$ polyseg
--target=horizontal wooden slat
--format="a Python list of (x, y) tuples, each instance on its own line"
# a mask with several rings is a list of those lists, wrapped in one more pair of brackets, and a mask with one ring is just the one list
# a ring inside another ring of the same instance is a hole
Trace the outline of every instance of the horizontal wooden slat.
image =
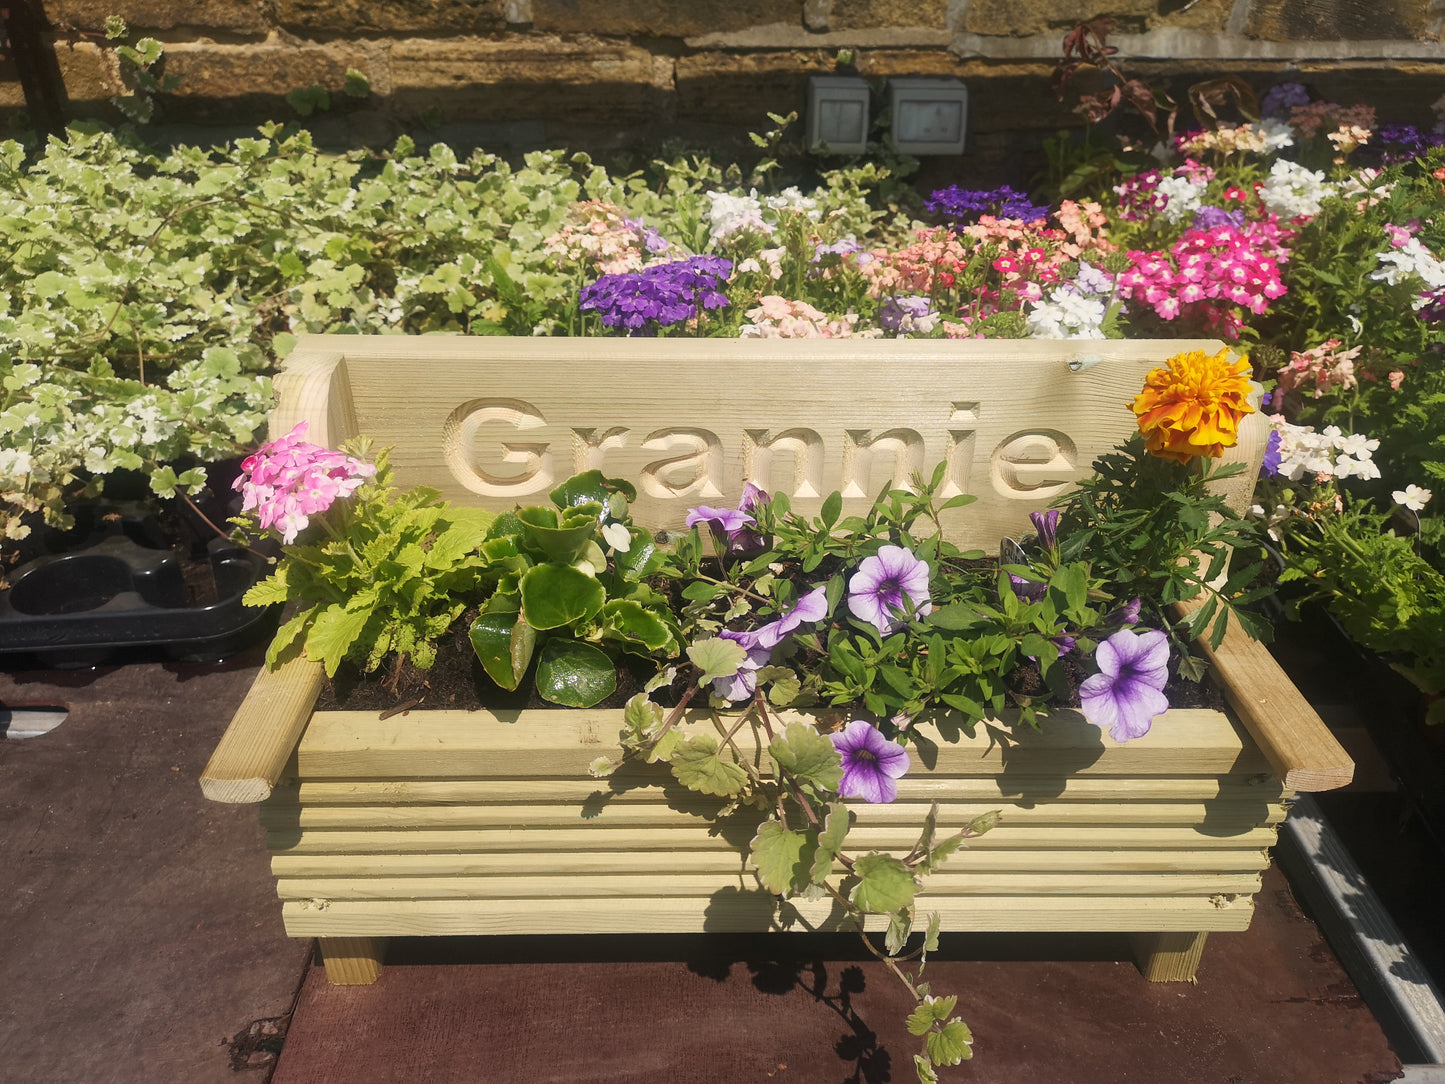
[[(677, 787), (666, 773), (620, 775), (611, 780), (569, 778), (309, 781), (275, 789), (275, 801), (314, 807), (333, 805), (452, 805), (553, 802), (577, 805), (603, 800), (609, 803), (654, 803), (669, 800), (659, 782), (675, 792)], [(992, 775), (979, 777), (916, 775), (898, 780), (899, 800), (943, 800), (989, 802), (1003, 800), (1095, 801), (1106, 798), (1137, 800), (1209, 800), (1218, 798), (1278, 801), (1285, 794), (1277, 779), (1269, 776), (1219, 777), (1080, 777)]]
[[(539, 874), (650, 873), (664, 869), (673, 874), (734, 874), (746, 870), (746, 855), (734, 850), (679, 851), (669, 855), (664, 868), (654, 853), (645, 851), (448, 854), (329, 855), (284, 854), (272, 857), (272, 873), (279, 878), (336, 877), (460, 877)], [(1263, 848), (1228, 850), (985, 850), (966, 847), (949, 858), (945, 869), (987, 873), (1014, 872), (1250, 872), (1268, 867), (1269, 853)]]
[[(699, 823), (717, 803), (683, 800), (678, 808), (660, 803), (604, 805), (592, 815), (584, 815), (576, 806), (511, 804), (474, 806), (290, 806), (268, 803), (261, 807), (261, 824), (268, 828), (406, 829), (417, 828), (567, 827), (587, 823), (602, 827), (662, 827)], [(1010, 825), (1028, 826), (1063, 825), (1247, 826), (1279, 823), (1287, 813), (1285, 806), (1263, 802), (1218, 800), (1211, 802), (1112, 802), (1040, 803), (1027, 807), (1001, 803), (941, 807), (938, 821), (943, 830), (957, 830), (982, 815), (1001, 808)], [(922, 826), (929, 808), (926, 804), (897, 802), (858, 810), (857, 826)]]
[[(297, 770), (299, 780), (324, 779), (587, 778), (587, 768), (596, 758), (620, 756), (618, 713), (614, 710), (536, 710), (494, 714), (488, 712), (434, 711), (381, 720), (375, 712), (317, 712), (298, 745)], [(1248, 776), (1270, 772), (1268, 763), (1222, 713), (1203, 709), (1180, 709), (1157, 717), (1148, 735), (1118, 745), (1075, 711), (1059, 711), (1037, 732), (1025, 726), (1011, 730), (1007, 746), (982, 726), (971, 740), (944, 724), (943, 740), (911, 751), (929, 772), (961, 776), (1004, 772), (1021, 776), (1064, 775)], [(712, 721), (702, 712), (690, 714), (689, 730), (713, 732)], [(780, 714), (782, 725), (805, 717), (786, 711)], [(746, 726), (738, 740), (755, 733)]]
[[(267, 834), (267, 846), (275, 854), (410, 854), (503, 852), (512, 853), (593, 850), (670, 851), (715, 849), (736, 852), (750, 840), (750, 831), (711, 836), (704, 826), (692, 828), (626, 828), (508, 829), (357, 831), (326, 829), (274, 831)], [(1223, 829), (1208, 833), (1192, 828), (1120, 826), (1076, 828), (1046, 827), (1001, 827), (968, 842), (970, 849), (1232, 849), (1269, 847), (1276, 841), (1275, 827)], [(918, 828), (858, 828), (853, 829), (848, 837), (851, 848), (907, 852), (918, 840)]]
[[(721, 889), (755, 890), (760, 887), (754, 875), (691, 874), (657, 871), (649, 874), (594, 874), (585, 876), (399, 877), (286, 878), (278, 881), (278, 896), (292, 900), (548, 899), (651, 900), (655, 898), (710, 897)], [(1175, 872), (1163, 873), (983, 873), (940, 870), (928, 876), (927, 899), (951, 896), (1089, 895), (1112, 896), (1206, 896), (1216, 894), (1253, 894), (1260, 886), (1260, 874)]]
[[(285, 902), (282, 907), (286, 930), (292, 936), (393, 936), (490, 934), (760, 932), (778, 928), (773, 898), (765, 894), (736, 892), (709, 899), (656, 899), (644, 908), (619, 907), (606, 901), (591, 906), (575, 900), (462, 900)], [(1123, 931), (1219, 931), (1247, 929), (1254, 906), (1249, 896), (1151, 898), (1050, 896), (1036, 897), (938, 897), (926, 908), (941, 914), (944, 930), (977, 932), (996, 931), (1116, 932)], [(850, 920), (840, 920), (828, 901), (793, 900), (786, 909), (795, 919), (785, 927), (796, 930), (853, 928)], [(869, 929), (885, 929), (886, 916), (869, 916)]]

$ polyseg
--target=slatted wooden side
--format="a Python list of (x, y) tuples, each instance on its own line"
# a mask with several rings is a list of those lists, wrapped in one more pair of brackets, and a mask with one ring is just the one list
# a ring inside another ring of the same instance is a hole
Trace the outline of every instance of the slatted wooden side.
[[(584, 766), (596, 757), (616, 755), (615, 713), (538, 711), (499, 720), (486, 713), (431, 712), (383, 721), (368, 713), (317, 713), (297, 751), (294, 780), (278, 788), (261, 809), (288, 932), (295, 936), (356, 937), (417, 934), (756, 931), (782, 927), (834, 929), (841, 917), (828, 902), (790, 901), (778, 911), (739, 851), (754, 831), (747, 818), (735, 818), (714, 832), (707, 817), (722, 804), (671, 784), (664, 770), (636, 766), (606, 781), (587, 777)], [(940, 803), (940, 831), (956, 830), (987, 810), (1002, 810), (1002, 822), (930, 877), (923, 904), (956, 930), (1116, 930), (1197, 932), (1246, 929), (1286, 796), (1261, 755), (1225, 716), (1213, 711), (1180, 710), (1158, 718), (1149, 736), (1122, 746), (1102, 743), (1098, 729), (1065, 717), (1042, 733), (1021, 732), (1011, 749), (980, 735), (922, 749), (894, 804), (859, 808), (852, 846), (903, 853), (912, 847), (930, 802)]]

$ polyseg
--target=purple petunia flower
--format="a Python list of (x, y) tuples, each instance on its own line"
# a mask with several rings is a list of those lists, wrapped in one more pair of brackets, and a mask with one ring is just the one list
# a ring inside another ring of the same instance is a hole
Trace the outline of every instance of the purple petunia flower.
[(757, 644), (770, 650), (778, 645), (789, 634), (794, 631), (804, 622), (813, 623), (821, 620), (827, 616), (826, 586), (819, 586), (801, 598), (795, 606), (784, 615), (754, 631), (752, 635)]
[(865, 720), (851, 721), (841, 732), (830, 735), (835, 748), (842, 755), (843, 773), (839, 786), (839, 794), (845, 798), (859, 798), (871, 803), (893, 802), (897, 795), (896, 779), (904, 775), (910, 767), (910, 758), (903, 746), (885, 738), (881, 731)]
[(769, 662), (772, 650), (757, 643), (753, 633), (736, 633), (724, 630), (719, 633), (719, 637), (738, 642), (748, 652), (735, 675), (713, 679), (712, 685), (714, 693), (721, 698), (735, 702), (748, 699), (757, 689), (757, 671)]
[(941, 215), (957, 224), (975, 223), (982, 215), (987, 214), (999, 219), (1015, 219), (1030, 223), (1046, 219), (1050, 212), (1047, 206), (1034, 205), (1026, 195), (1006, 185), (990, 190), (962, 189), (956, 184), (948, 188), (935, 190), (926, 204), (928, 210)]
[(1158, 630), (1151, 630), (1141, 635), (1122, 629), (1099, 645), (1095, 655), (1100, 672), (1085, 680), (1079, 688), (1082, 709), (1088, 722), (1109, 730), (1112, 738), (1119, 742), (1143, 736), (1150, 728), (1153, 717), (1167, 710), (1170, 704), (1162, 691), (1168, 679), (1169, 644), (1167, 634)]
[(1035, 529), (1039, 543), (1045, 550), (1052, 554), (1057, 555), (1058, 549), (1057, 529), (1061, 512), (1057, 509), (1050, 509), (1044, 512), (1030, 512), (1029, 517)]
[(931, 612), (928, 565), (902, 546), (884, 545), (875, 555), (865, 558), (849, 581), (848, 607), (855, 618), (872, 624), (885, 636), (904, 626), (909, 618), (900, 619), (894, 615), (898, 611), (909, 611), (904, 601), (905, 595), (913, 608), (912, 617), (920, 617)]
[(729, 302), (722, 290), (734, 267), (729, 259), (712, 256), (694, 256), (684, 260), (655, 265), (636, 272), (605, 275), (581, 289), (579, 307), (584, 311), (597, 312), (605, 326), (625, 329), (631, 335), (652, 335), (661, 327), (681, 324), (707, 310), (726, 307)]
[(1142, 599), (1135, 598), (1112, 611), (1103, 618), (1102, 624), (1106, 627), (1115, 627), (1130, 626), (1138, 622), (1142, 608)]
[(708, 506), (699, 506), (690, 510), (685, 520), (685, 526), (689, 527), (706, 522), (717, 544), (724, 547), (729, 555), (737, 556), (760, 552), (767, 548), (767, 540), (754, 529), (756, 521), (750, 513), (760, 503), (767, 500), (769, 494), (751, 482), (747, 482), (737, 509), (719, 509)]

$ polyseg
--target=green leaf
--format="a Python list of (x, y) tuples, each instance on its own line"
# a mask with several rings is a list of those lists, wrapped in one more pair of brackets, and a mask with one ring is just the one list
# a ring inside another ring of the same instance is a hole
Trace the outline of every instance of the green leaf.
[(614, 551), (612, 558), (616, 570), (626, 582), (637, 582), (654, 574), (663, 562), (663, 556), (650, 532), (643, 528), (633, 527), (631, 545), (627, 551), (618, 552)]
[(952, 603), (933, 610), (924, 618), (925, 622), (933, 627), (956, 631), (969, 629), (985, 623), (986, 619), (973, 607), (965, 603)]
[(889, 922), (885, 935), (885, 951), (892, 956), (897, 956), (902, 952), (912, 932), (912, 921), (910, 913), (906, 908), (890, 915)]
[(784, 733), (775, 737), (768, 748), (778, 766), (800, 780), (827, 791), (836, 791), (842, 776), (842, 760), (832, 741), (808, 724), (795, 722), (789, 725)]
[(340, 663), (364, 629), (372, 613), (372, 599), (359, 603), (356, 599), (346, 607), (334, 605), (327, 606), (319, 612), (307, 635), (305, 645), (308, 655), (323, 662), (328, 677), (333, 677)]
[(829, 807), (823, 821), (823, 829), (816, 839), (816, 850), (809, 878), (812, 884), (821, 885), (831, 872), (834, 859), (841, 851), (852, 821), (852, 814), (842, 802), (833, 802)]
[(540, 695), (548, 701), (570, 707), (590, 707), (609, 696), (616, 688), (616, 668), (612, 660), (601, 650), (583, 642), (553, 637), (544, 644), (538, 660), (536, 686)]
[(961, 1020), (955, 1019), (946, 1023), (940, 1031), (929, 1033), (925, 1039), (925, 1046), (929, 1056), (936, 1065), (955, 1065), (972, 1057), (971, 1043), (972, 1037), (971, 1032)]
[(519, 613), (502, 611), (481, 613), (469, 628), (469, 638), (478, 657), (487, 673), (501, 688), (515, 690), (529, 666), (536, 640), (536, 630), (520, 617)]
[(822, 522), (825, 529), (829, 529), (836, 523), (841, 512), (842, 504), (842, 497), (840, 492), (834, 491), (823, 502), (820, 513)]
[(700, 683), (721, 677), (733, 677), (746, 659), (748, 652), (736, 641), (719, 638), (708, 638), (696, 641), (687, 648), (687, 656), (700, 672), (698, 679)]
[(667, 624), (655, 613), (632, 599), (608, 601), (597, 614), (597, 623), (604, 631), (604, 636), (638, 644), (651, 651), (661, 650), (673, 642), (672, 634)]
[(887, 914), (908, 906), (913, 902), (917, 887), (912, 873), (902, 861), (890, 855), (873, 853), (856, 859), (853, 872), (859, 880), (851, 895), (851, 902), (866, 913)]
[(914, 1054), (914, 1061), (915, 1070), (920, 1084), (939, 1084), (939, 1078), (933, 1066), (923, 1054)]
[(766, 821), (761, 825), (750, 846), (750, 860), (757, 872), (761, 883), (768, 891), (777, 895), (788, 895), (801, 890), (808, 882), (814, 844), (807, 833), (789, 830), (776, 821)]
[(550, 492), (549, 497), (560, 507), (571, 507), (595, 502), (606, 507), (612, 493), (621, 492), (629, 502), (636, 500), (636, 488), (625, 479), (605, 477), (600, 470), (593, 469), (573, 476)]
[(747, 775), (742, 767), (719, 756), (717, 741), (709, 736), (701, 735), (682, 742), (673, 754), (671, 760), (672, 772), (679, 782), (691, 789), (704, 794), (726, 797), (731, 797), (741, 793), (747, 784)]
[(584, 522), (565, 524), (559, 520), (556, 510), (542, 507), (530, 507), (519, 510), (516, 514), (521, 526), (522, 536), (531, 548), (543, 554), (548, 561), (561, 565), (570, 565), (581, 556), (597, 531), (597, 524), (595, 516)]
[(606, 590), (596, 579), (568, 566), (548, 563), (534, 566), (523, 575), (520, 582), (523, 616), (535, 629), (542, 630), (571, 626), (589, 619), (598, 613), (606, 601)]

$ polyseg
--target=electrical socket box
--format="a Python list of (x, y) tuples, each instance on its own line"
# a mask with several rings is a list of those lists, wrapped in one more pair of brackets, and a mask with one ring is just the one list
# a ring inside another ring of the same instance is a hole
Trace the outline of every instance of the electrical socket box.
[(870, 90), (865, 80), (855, 76), (811, 76), (809, 80), (806, 136), (808, 150), (813, 153), (844, 154), (860, 154), (866, 151), (869, 126)]
[(967, 88), (961, 81), (952, 78), (907, 77), (890, 79), (891, 140), (898, 151), (915, 156), (959, 155), (963, 153), (967, 128), (968, 100)]

